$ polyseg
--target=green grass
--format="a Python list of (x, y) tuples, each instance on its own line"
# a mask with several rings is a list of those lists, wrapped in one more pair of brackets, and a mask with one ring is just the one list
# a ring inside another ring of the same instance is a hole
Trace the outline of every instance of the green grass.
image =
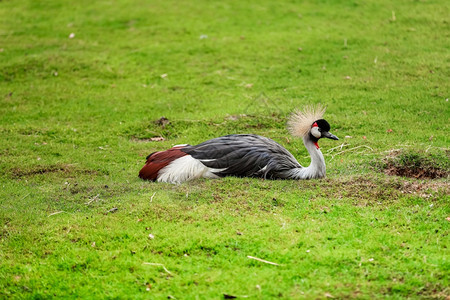
[[(0, 298), (89, 298), (220, 299), (228, 295), (256, 298), (445, 298), (449, 296), (449, 183), (448, 179), (449, 133), (449, 4), (445, 1), (226, 1), (22, 1), (0, 0)], [(340, 141), (321, 141), (329, 176), (321, 181), (270, 181), (235, 178), (196, 181), (180, 185), (144, 182), (136, 177), (148, 154), (181, 143), (195, 144), (220, 135), (235, 133), (256, 133), (275, 139), (293, 153), (304, 166), (310, 163), (301, 141), (289, 136), (285, 128), (286, 118), (296, 107), (319, 102), (328, 106), (326, 117)], [(431, 163), (448, 176), (422, 180), (386, 175), (380, 166), (395, 153), (404, 153), (395, 159), (403, 167), (412, 162), (424, 169)], [(279, 266), (248, 259), (248, 255), (273, 262)], [(164, 126), (156, 123), (163, 115), (171, 121)], [(155, 142), (150, 138), (163, 136), (165, 141)]]

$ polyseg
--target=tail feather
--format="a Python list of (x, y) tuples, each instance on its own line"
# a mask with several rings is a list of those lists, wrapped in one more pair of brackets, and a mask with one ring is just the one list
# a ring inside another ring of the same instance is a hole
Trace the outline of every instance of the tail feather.
[(160, 170), (168, 165), (175, 160), (184, 156), (188, 154), (180, 150), (183, 147), (174, 147), (168, 150), (159, 152), (155, 152), (147, 156), (147, 161), (143, 168), (140, 170), (139, 175), (140, 179), (156, 181), (158, 177)]

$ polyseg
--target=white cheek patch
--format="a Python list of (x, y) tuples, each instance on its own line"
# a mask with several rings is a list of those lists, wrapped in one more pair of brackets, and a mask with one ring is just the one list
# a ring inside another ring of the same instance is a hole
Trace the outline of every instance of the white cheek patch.
[(318, 127), (313, 127), (311, 130), (311, 134), (318, 139), (321, 137), (321, 132), (320, 132)]

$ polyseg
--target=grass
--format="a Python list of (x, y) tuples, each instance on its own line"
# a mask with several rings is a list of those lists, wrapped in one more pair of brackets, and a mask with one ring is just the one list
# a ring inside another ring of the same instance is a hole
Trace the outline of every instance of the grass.
[[(401, 152), (394, 160), (404, 167), (411, 162), (425, 168), (431, 163), (448, 173), (449, 118), (448, 5), (445, 1), (263, 1), (77, 1), (0, 1), (0, 185), (0, 298), (139, 298), (214, 299), (232, 296), (256, 298), (445, 298), (449, 296), (449, 176), (438, 179), (418, 179), (386, 175), (380, 166), (386, 158)], [(290, 150), (304, 166), (310, 162), (301, 141), (288, 136), (285, 126), (286, 117), (297, 107), (320, 102), (328, 106), (326, 117), (340, 141), (321, 141), (328, 168), (327, 179), (307, 181), (270, 181), (236, 178), (197, 181), (180, 185), (144, 182), (136, 178), (147, 154), (186, 142), (194, 144), (216, 136), (233, 133), (255, 133), (273, 138)], [(280, 265), (276, 266), (247, 258), (251, 255)], [(165, 116), (170, 123), (156, 121)]]

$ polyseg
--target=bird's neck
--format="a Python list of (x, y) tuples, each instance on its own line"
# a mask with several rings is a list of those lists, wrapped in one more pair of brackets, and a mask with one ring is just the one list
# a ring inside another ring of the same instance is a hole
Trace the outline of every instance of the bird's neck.
[(297, 179), (304, 179), (321, 178), (325, 177), (326, 173), (326, 167), (324, 157), (317, 144), (317, 141), (313, 141), (313, 139), (310, 135), (306, 135), (303, 139), (305, 147), (309, 153), (311, 158), (311, 162), (309, 166), (301, 168), (295, 169), (294, 177)]

